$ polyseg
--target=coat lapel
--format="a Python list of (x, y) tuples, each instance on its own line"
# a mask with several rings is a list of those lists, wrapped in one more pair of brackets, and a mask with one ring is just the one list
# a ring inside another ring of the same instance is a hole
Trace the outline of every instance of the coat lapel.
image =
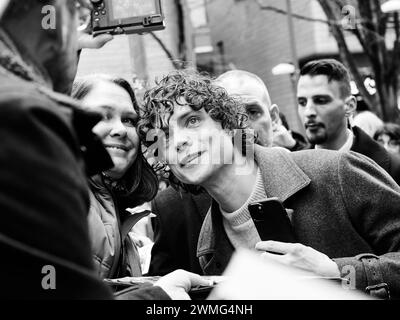
[[(289, 152), (280, 148), (264, 148), (259, 146), (255, 146), (255, 160), (261, 171), (266, 193), (268, 197), (277, 197), (283, 202), (310, 184), (311, 180), (299, 167), (291, 157)], [(229, 261), (234, 249), (232, 245), (229, 241), (223, 227), (221, 214), (217, 203), (213, 199), (211, 208), (210, 208), (204, 221), (200, 232), (197, 249), (197, 257), (199, 258), (200, 264), (205, 274), (221, 274)]]

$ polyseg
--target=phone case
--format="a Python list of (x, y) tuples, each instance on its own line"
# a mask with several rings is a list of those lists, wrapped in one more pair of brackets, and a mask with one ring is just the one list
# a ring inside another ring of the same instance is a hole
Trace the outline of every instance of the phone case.
[(262, 241), (272, 240), (276, 241), (293, 243), (297, 242), (293, 228), (290, 220), (285, 209), (280, 201), (276, 198), (270, 198), (265, 200), (260, 201), (250, 204), (248, 208), (253, 221)]

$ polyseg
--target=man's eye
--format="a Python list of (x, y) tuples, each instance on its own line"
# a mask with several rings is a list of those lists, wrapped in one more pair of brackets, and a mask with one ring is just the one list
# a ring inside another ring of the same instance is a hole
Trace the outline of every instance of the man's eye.
[(314, 98), (314, 103), (316, 104), (320, 104), (320, 105), (329, 103), (331, 100), (327, 98), (317, 97), (318, 98)]
[(191, 117), (190, 117), (187, 122), (187, 125), (190, 126), (195, 126), (199, 124), (200, 120), (198, 117), (193, 117), (195, 116)]
[(258, 115), (262, 113), (260, 111), (255, 109), (250, 109), (252, 110), (248, 110), (248, 113), (251, 115)]
[(250, 110), (249, 109), (248, 114), (250, 118), (250, 119), (254, 120), (259, 118), (261, 116), (261, 112), (258, 110)]
[(305, 99), (298, 99), (298, 105), (304, 107), (306, 106), (307, 102), (307, 100)]

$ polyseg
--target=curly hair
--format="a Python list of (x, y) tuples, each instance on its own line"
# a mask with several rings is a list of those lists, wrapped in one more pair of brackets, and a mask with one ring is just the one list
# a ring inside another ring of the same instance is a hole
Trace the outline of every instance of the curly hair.
[[(187, 105), (196, 111), (204, 109), (211, 118), (215, 121), (221, 123), (222, 128), (226, 130), (245, 129), (248, 128), (247, 120), (248, 118), (243, 105), (239, 100), (229, 95), (224, 88), (215, 84), (213, 80), (205, 74), (201, 74), (191, 69), (186, 69), (182, 70), (176, 70), (172, 72), (159, 81), (156, 81), (156, 86), (146, 92), (143, 99), (144, 104), (141, 109), (141, 118), (138, 125), (138, 132), (143, 142), (146, 146), (150, 146), (154, 142), (147, 141), (146, 136), (149, 131), (153, 129), (160, 129), (168, 135), (169, 124), (169, 120), (173, 113), (175, 105)], [(169, 171), (169, 179), (172, 186), (177, 186), (193, 193), (198, 193), (199, 188), (194, 188), (180, 182)], [(245, 130), (242, 136), (243, 145), (247, 147), (249, 140), (254, 141), (254, 136), (249, 135)], [(158, 164), (158, 170), (168, 170), (166, 165)], [(245, 153), (244, 148), (241, 152)]]
[(152, 129), (160, 129), (164, 131), (168, 131), (168, 122), (174, 111), (174, 105), (189, 105), (193, 110), (197, 111), (203, 108), (215, 122), (220, 122), (223, 129), (231, 130), (236, 129), (247, 129), (247, 116), (242, 104), (234, 98), (228, 95), (225, 89), (214, 84), (212, 79), (205, 75), (190, 69), (184, 70), (175, 70), (159, 81), (156, 81), (156, 86), (146, 92), (143, 99), (145, 103), (141, 109), (141, 118), (138, 125), (138, 131), (141, 136), (143, 142), (146, 143), (145, 138), (148, 131)]

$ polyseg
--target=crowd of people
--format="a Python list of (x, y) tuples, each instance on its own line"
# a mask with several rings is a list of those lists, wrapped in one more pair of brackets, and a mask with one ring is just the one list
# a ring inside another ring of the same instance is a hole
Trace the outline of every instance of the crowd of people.
[[(188, 69), (172, 71), (147, 90), (142, 101), (138, 101), (128, 80), (101, 73), (75, 79), (80, 49), (100, 48), (113, 38), (109, 34), (92, 38), (90, 34), (77, 33), (77, 5), (90, 9), (90, 1), (27, 1), (8, 0), (0, 13), (0, 162), (3, 169), (0, 181), (0, 210), (5, 213), (0, 229), (0, 246), (6, 258), (0, 268), (6, 276), (1, 296), (5, 298), (46, 299), (188, 299), (192, 287), (211, 284), (205, 275), (222, 275), (236, 249), (245, 248), (266, 259), (311, 272), (319, 277), (338, 278), (345, 277), (349, 266), (355, 270), (355, 289), (381, 299), (400, 298), (400, 125), (388, 122), (366, 132), (353, 122), (358, 100), (351, 94), (350, 75), (344, 64), (332, 58), (307, 62), (301, 69), (297, 89), (298, 111), (306, 135), (290, 130), (285, 117), (271, 98), (266, 85), (260, 77), (245, 70), (231, 70), (215, 78)], [(296, 241), (289, 243), (261, 237), (250, 214), (249, 205), (268, 198), (277, 198), (285, 206)], [(131, 233), (135, 223), (154, 212), (151, 258), (148, 270), (141, 264), (140, 244)], [(119, 290), (106, 284), (103, 279), (143, 276), (161, 276), (153, 285)], [(43, 3), (50, 3), (59, 12), (55, 29), (43, 29), (40, 23)], [(48, 265), (56, 271), (55, 288), (42, 285)], [(134, 215), (128, 209), (150, 203), (149, 209)], [(168, 176), (168, 186), (161, 191), (159, 182)]]

